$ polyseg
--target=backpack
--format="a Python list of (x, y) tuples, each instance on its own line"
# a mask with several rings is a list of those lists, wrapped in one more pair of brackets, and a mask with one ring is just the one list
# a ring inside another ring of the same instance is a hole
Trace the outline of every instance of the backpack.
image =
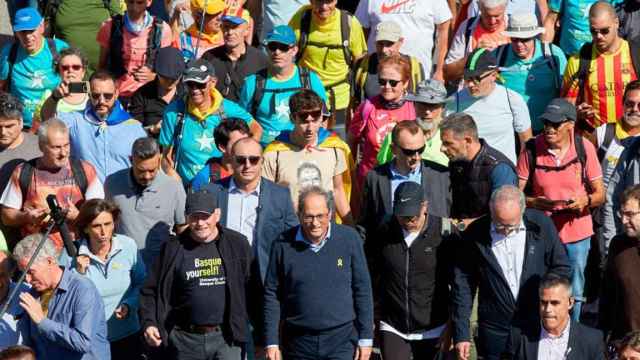
[(540, 169), (544, 171), (561, 171), (565, 169), (569, 166), (577, 162), (579, 162), (581, 166), (581, 180), (587, 192), (592, 193), (593, 189), (589, 180), (586, 174), (586, 166), (587, 158), (584, 146), (584, 139), (579, 135), (574, 135), (574, 141), (576, 152), (576, 158), (560, 166), (546, 166), (537, 164), (537, 158), (535, 142), (536, 138), (532, 138), (527, 141), (525, 145), (529, 166), (529, 176), (528, 176), (524, 192), (528, 195), (532, 194), (533, 188), (533, 174), (536, 169)]
[(341, 36), (342, 40), (341, 44), (333, 45), (322, 44), (309, 41), (309, 36), (311, 25), (311, 9), (307, 9), (303, 14), (301, 19), (300, 34), (298, 44), (298, 52), (296, 62), (300, 60), (303, 55), (305, 50), (308, 45), (330, 49), (342, 49), (345, 60), (349, 68), (351, 68), (352, 62), (352, 57), (350, 47), (350, 40), (352, 15), (343, 10), (339, 10), (340, 14), (340, 20)]
[[(122, 55), (123, 43), (124, 15), (117, 14), (111, 17), (112, 23), (110, 37), (108, 69), (118, 78), (126, 73)], [(152, 34), (148, 36), (145, 65), (152, 68), (155, 60), (156, 54), (161, 45), (163, 22), (160, 18), (153, 16), (153, 27)]]
[[(17, 54), (19, 47), (19, 42), (14, 41), (11, 46), (7, 60), (9, 69), (8, 70), (8, 76), (6, 80), (7, 88), (7, 92), (10, 92), (10, 89), (12, 81), (12, 73), (13, 67), (17, 58)], [(49, 49), (55, 63), (57, 63), (59, 59), (59, 55), (56, 44), (54, 39), (49, 38), (45, 38), (47, 42)]]
[[(24, 200), (30, 187), (33, 174), (36, 167), (36, 158), (23, 163), (19, 177), (19, 186)], [(84, 197), (88, 187), (88, 182), (86, 174), (81, 161), (74, 158), (70, 158), (70, 165), (74, 180)]]
[[(554, 80), (554, 83), (557, 89), (561, 89), (561, 79), (559, 79), (557, 72), (558, 67), (556, 62), (554, 58), (552, 48), (550, 43), (541, 42), (542, 45), (543, 55), (545, 61), (552, 72)], [(508, 50), (511, 46), (511, 44), (506, 44), (498, 47), (496, 54), (497, 62), (499, 68), (504, 68), (508, 55)]]
[(268, 75), (267, 69), (264, 69), (256, 73), (255, 87), (252, 104), (251, 113), (254, 117), (257, 114), (257, 109), (263, 98), (266, 91), (274, 94), (271, 99), (270, 110), (272, 112), (275, 107), (275, 94), (294, 91), (298, 91), (304, 89), (311, 89), (310, 76), (310, 71), (303, 67), (298, 67), (298, 72), (300, 83), (299, 87), (276, 89), (269, 89), (265, 87)]
[(607, 123), (605, 128), (605, 132), (603, 141), (597, 150), (597, 156), (601, 164), (604, 159), (609, 148), (615, 137), (615, 123)]
[[(576, 104), (584, 103), (586, 81), (587, 81), (589, 75), (592, 58), (593, 42), (587, 42), (581, 48), (579, 54), (579, 65), (578, 70), (571, 78), (571, 84), (577, 80), (578, 82), (578, 96), (576, 100)], [(628, 41), (633, 67), (636, 73), (636, 76), (640, 76), (640, 43), (633, 41)]]

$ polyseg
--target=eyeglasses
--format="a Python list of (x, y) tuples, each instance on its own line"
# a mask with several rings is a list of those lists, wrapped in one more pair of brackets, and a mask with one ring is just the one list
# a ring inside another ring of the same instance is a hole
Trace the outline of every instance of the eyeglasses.
[(310, 115), (313, 119), (317, 119), (321, 117), (322, 113), (322, 109), (317, 109), (319, 110), (303, 111), (298, 112), (295, 114), (295, 118), (300, 121), (302, 120), (306, 120)]
[(477, 85), (478, 84), (483, 80), (493, 74), (493, 71), (488, 71), (490, 72), (484, 73), (485, 74), (469, 77), (464, 79), (464, 81), (468, 82), (472, 82)]
[(406, 149), (399, 146), (398, 147), (405, 156), (409, 157), (414, 156), (418, 154), (422, 154), (424, 152), (426, 145), (424, 145), (420, 148), (416, 149)]
[(235, 156), (234, 159), (237, 164), (243, 165), (247, 163), (247, 161), (253, 166), (257, 165), (261, 159), (263, 157), (259, 156)]
[(379, 78), (378, 80), (378, 84), (381, 86), (385, 86), (389, 83), (391, 87), (395, 87), (401, 82), (400, 80), (396, 80)]
[(267, 44), (267, 49), (271, 52), (276, 52), (277, 49), (281, 52), (288, 52), (292, 47), (292, 46), (285, 44), (277, 42), (271, 42)]
[(102, 98), (104, 98), (105, 101), (110, 101), (113, 99), (114, 95), (113, 93), (91, 93), (91, 99), (95, 101), (97, 101), (101, 99)]
[(328, 216), (330, 214), (326, 213), (325, 214), (313, 215), (303, 215), (302, 218), (303, 222), (306, 223), (312, 223), (316, 220), (321, 221), (325, 220)]
[(592, 27), (591, 29), (590, 27), (590, 33), (594, 36), (598, 34), (604, 35), (608, 35), (610, 32), (610, 27), (603, 28), (601, 29), (597, 29)]
[(516, 233), (520, 231), (521, 225), (519, 224), (504, 224), (496, 222), (493, 222), (494, 226), (496, 230), (497, 231), (509, 234), (509, 233), (516, 232)]
[(567, 122), (567, 121), (560, 122), (558, 123), (552, 122), (545, 120), (543, 122), (543, 126), (546, 127), (550, 127), (556, 129), (560, 128), (563, 124)]
[(511, 41), (513, 42), (517, 42), (524, 43), (532, 41), (536, 38), (535, 37), (527, 38), (513, 38), (512, 36)]
[(625, 218), (630, 218), (640, 215), (640, 211), (618, 211), (617, 214), (620, 218), (627, 217)]
[(70, 71), (68, 70), (78, 71), (82, 69), (84, 67), (81, 65), (77, 64), (73, 64), (71, 65), (60, 65), (61, 70), (64, 71)]
[(206, 88), (207, 87), (207, 83), (201, 83), (190, 81), (192, 82), (186, 82), (187, 87), (191, 88), (192, 89), (197, 89), (201, 90)]

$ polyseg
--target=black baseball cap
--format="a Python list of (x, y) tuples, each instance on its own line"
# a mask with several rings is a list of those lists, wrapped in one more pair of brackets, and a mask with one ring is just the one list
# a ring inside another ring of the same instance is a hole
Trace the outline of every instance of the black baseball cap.
[(397, 187), (394, 193), (393, 214), (397, 216), (416, 216), (420, 214), (424, 200), (424, 191), (421, 185), (411, 181), (405, 181)]
[(464, 78), (466, 79), (481, 75), (491, 70), (495, 70), (498, 68), (497, 64), (497, 60), (490, 50), (480, 48), (473, 51), (469, 56), (465, 65), (464, 70)]
[(540, 120), (555, 123), (561, 123), (567, 121), (576, 121), (577, 117), (577, 113), (574, 105), (569, 102), (563, 98), (556, 98), (551, 100), (545, 109), (542, 115), (538, 116)]
[(215, 68), (207, 61), (203, 59), (198, 59), (188, 63), (185, 70), (183, 74), (183, 82), (190, 82), (205, 83), (209, 81), (211, 77), (216, 77)]
[(181, 53), (177, 48), (171, 47), (165, 47), (158, 50), (155, 61), (154, 68), (155, 71), (158, 75), (169, 79), (176, 80), (181, 76), (185, 69), (185, 65), (183, 57)]
[(186, 216), (196, 213), (202, 213), (210, 215), (218, 208), (218, 204), (216, 195), (212, 192), (205, 190), (201, 190), (196, 192), (188, 194), (186, 199), (185, 212)]

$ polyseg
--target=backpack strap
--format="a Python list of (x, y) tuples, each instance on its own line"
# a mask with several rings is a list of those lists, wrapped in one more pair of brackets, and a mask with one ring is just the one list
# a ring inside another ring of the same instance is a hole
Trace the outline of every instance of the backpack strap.
[(311, 89), (310, 76), (310, 72), (307, 68), (298, 66), (299, 74), (299, 78), (301, 86), (301, 89)]
[(352, 58), (352, 54), (350, 48), (350, 42), (351, 26), (352, 16), (346, 10), (340, 10), (340, 22), (341, 30), (342, 44), (343, 54), (346, 62), (349, 68), (351, 68), (353, 62)]
[(114, 75), (117, 79), (126, 72), (122, 58), (123, 44), (123, 34), (124, 24), (123, 15), (117, 14), (112, 17), (112, 21), (110, 39), (109, 59), (108, 68)]
[(576, 104), (580, 104), (584, 101), (585, 93), (585, 87), (589, 72), (591, 61), (591, 59), (593, 44), (590, 42), (584, 44), (580, 50), (579, 55), (579, 64), (578, 71), (572, 76), (571, 83), (577, 80), (578, 82), (578, 96), (576, 100)]
[(186, 100), (182, 100), (183, 105), (182, 108), (178, 102), (176, 117), (176, 125), (172, 140), (174, 163), (174, 169), (177, 169), (179, 157), (179, 149), (181, 145), (183, 137), (183, 132), (185, 120), (186, 104)]
[[(353, 61), (350, 46), (350, 40), (352, 15), (343, 10), (340, 10), (340, 15), (341, 45), (328, 45), (315, 43), (311, 43), (315, 46), (331, 49), (342, 48), (344, 59), (349, 68), (351, 68)], [(307, 9), (302, 15), (301, 19), (300, 34), (298, 45), (298, 53), (296, 57), (296, 62), (299, 62), (309, 44), (309, 36), (311, 25), (311, 10)]]
[(255, 86), (251, 110), (251, 114), (255, 117), (257, 112), (257, 109), (262, 100), (264, 96), (264, 91), (266, 83), (266, 79), (269, 73), (266, 68), (259, 71), (255, 74), (256, 78), (255, 79)]
[[(83, 197), (85, 196), (88, 186), (88, 180), (83, 166), (81, 160), (74, 158), (70, 158), (70, 165), (72, 174), (76, 185), (80, 190)], [(35, 171), (37, 158), (23, 163), (23, 166), (19, 175), (19, 186), (24, 200), (28, 193), (29, 188), (31, 184), (34, 171)]]
[(470, 42), (473, 31), (476, 27), (474, 26), (479, 18), (478, 16), (475, 16), (468, 19), (466, 25), (464, 34), (465, 44), (465, 57), (468, 53), (468, 51), (470, 44)]
[(525, 143), (525, 147), (526, 155), (528, 159), (529, 169), (529, 173), (526, 184), (524, 190), (524, 194), (531, 195), (533, 192), (533, 183), (534, 173), (537, 167), (537, 157), (535, 141), (535, 137), (530, 139)]
[(604, 159), (609, 148), (615, 137), (615, 123), (607, 123), (605, 126), (605, 132), (603, 141), (598, 148), (597, 153), (598, 158), (601, 163)]
[(83, 166), (81, 160), (72, 157), (70, 160), (70, 164), (73, 176), (76, 184), (79, 188), (83, 197), (84, 197), (88, 187), (88, 180)]
[[(266, 81), (268, 76), (267, 69), (264, 69), (256, 73), (256, 82), (252, 104), (252, 115), (256, 116), (257, 110), (264, 96), (265, 91), (275, 94), (294, 91), (298, 91), (304, 89), (311, 89), (310, 75), (310, 71), (303, 67), (297, 66), (300, 85), (299, 87), (295, 87), (275, 89), (266, 89)], [(275, 109), (275, 96), (271, 97), (270, 111)]]
[(546, 60), (547, 64), (552, 72), (555, 87), (560, 90), (561, 86), (561, 80), (560, 80), (557, 72), (558, 66), (555, 60), (553, 53), (553, 49), (551, 44), (546, 42), (541, 42), (543, 54), (544, 59)]
[(584, 142), (585, 141), (583, 137), (579, 135), (575, 135), (574, 140), (575, 147), (577, 155), (577, 158), (581, 166), (581, 179), (587, 193), (592, 193), (593, 189), (589, 180), (586, 173), (586, 168), (587, 158), (585, 149)]
[(22, 166), (21, 171), (19, 175), (19, 181), (18, 181), (23, 200), (23, 203), (27, 195), (31, 182), (37, 159), (32, 159), (23, 163)]
[(164, 22), (159, 18), (153, 15), (153, 29), (151, 34), (149, 34), (147, 41), (146, 59), (145, 63), (149, 68), (153, 68), (157, 52), (161, 45), (163, 25)]
[(13, 67), (17, 59), (17, 54), (19, 47), (19, 43), (18, 41), (14, 41), (11, 45), (11, 47), (9, 51), (9, 55), (7, 59), (8, 63), (9, 70), (8, 72), (8, 76), (6, 80), (6, 91), (10, 93), (12, 82), (12, 75)]
[(510, 44), (506, 44), (499, 46), (496, 51), (498, 51), (496, 53), (497, 63), (499, 68), (503, 68), (505, 66), (508, 55), (508, 51), (507, 51), (510, 46)]
[(311, 24), (311, 9), (307, 9), (307, 10), (303, 12), (301, 19), (300, 34), (298, 44), (298, 50), (296, 62), (299, 62), (303, 55), (306, 49), (308, 42)]

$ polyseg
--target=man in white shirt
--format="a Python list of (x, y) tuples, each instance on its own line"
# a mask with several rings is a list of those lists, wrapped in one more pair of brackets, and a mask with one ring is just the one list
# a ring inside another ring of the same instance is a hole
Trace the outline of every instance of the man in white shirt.
[[(401, 53), (416, 57), (423, 65), (423, 69), (427, 79), (432, 73), (432, 64), (436, 64), (433, 78), (443, 81), (443, 70), (444, 60), (447, 50), (450, 22), (452, 15), (446, 0), (432, 0), (428, 1), (410, 0), (360, 0), (355, 15), (368, 33), (368, 48), (370, 53), (376, 52), (375, 36), (371, 36), (370, 30), (375, 28), (382, 21), (393, 21), (403, 26), (404, 42), (400, 49)], [(435, 45), (436, 51), (435, 55), (432, 53)], [(435, 44), (434, 43), (434, 32), (436, 33)]]

